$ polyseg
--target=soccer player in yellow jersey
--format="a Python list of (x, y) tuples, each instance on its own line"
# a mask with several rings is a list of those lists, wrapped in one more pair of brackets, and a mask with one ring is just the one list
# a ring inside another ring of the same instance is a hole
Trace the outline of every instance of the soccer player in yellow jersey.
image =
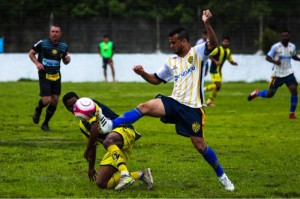
[(204, 88), (204, 91), (211, 91), (211, 92), (206, 103), (209, 106), (214, 106), (213, 100), (216, 98), (217, 92), (221, 89), (222, 79), (222, 68), (225, 61), (227, 60), (233, 65), (238, 65), (236, 64), (238, 63), (233, 60), (231, 52), (229, 48), (230, 42), (230, 38), (228, 37), (223, 37), (221, 46), (220, 46), (212, 51), (209, 58), (212, 60), (210, 68), (210, 71), (211, 79), (213, 83), (209, 85)]
[(178, 134), (189, 138), (196, 149), (211, 166), (225, 189), (233, 192), (234, 186), (225, 173), (218, 160), (214, 150), (207, 145), (204, 138), (204, 134), (205, 114), (203, 109), (204, 103), (204, 96), (203, 89), (205, 68), (204, 66), (208, 59), (209, 54), (213, 49), (217, 47), (217, 39), (213, 29), (210, 24), (209, 19), (213, 16), (209, 10), (205, 10), (201, 16), (208, 34), (209, 42), (192, 47), (189, 41), (189, 35), (186, 29), (180, 28), (175, 29), (169, 33), (169, 40), (170, 46), (175, 55), (168, 57), (164, 64), (156, 73), (152, 74), (146, 72), (140, 64), (133, 68), (134, 72), (138, 74), (148, 82), (155, 85), (174, 80), (174, 85), (172, 94), (168, 97), (159, 94), (156, 98), (144, 103), (139, 104), (136, 108), (121, 115), (123, 116), (112, 120), (107, 119), (104, 115), (99, 115), (101, 128), (104, 133), (123, 124), (129, 124), (134, 122), (144, 116), (156, 117), (161, 118), (161, 122), (175, 124), (176, 130)]
[[(129, 161), (132, 148), (135, 141), (141, 137), (141, 135), (137, 133), (132, 125), (128, 125), (114, 129), (107, 134), (102, 134), (99, 130), (99, 123), (97, 115), (100, 108), (102, 112), (106, 117), (113, 118), (118, 118), (117, 114), (103, 104), (95, 100), (93, 100), (96, 106), (96, 111), (93, 117), (88, 121), (80, 121), (79, 125), (81, 131), (88, 140), (88, 144), (84, 154), (84, 156), (89, 163), (88, 176), (91, 182), (95, 180), (99, 188), (110, 188), (115, 187), (115, 190), (119, 190), (127, 187), (134, 183), (135, 180), (141, 180), (146, 184), (148, 189), (153, 189), (153, 180), (150, 168), (148, 168), (135, 172), (128, 173), (127, 162)], [(79, 98), (77, 94), (73, 92), (67, 92), (63, 98), (63, 102), (68, 111), (73, 112), (73, 106)], [(107, 151), (100, 164), (98, 175), (94, 168), (96, 156), (96, 144), (102, 144)]]

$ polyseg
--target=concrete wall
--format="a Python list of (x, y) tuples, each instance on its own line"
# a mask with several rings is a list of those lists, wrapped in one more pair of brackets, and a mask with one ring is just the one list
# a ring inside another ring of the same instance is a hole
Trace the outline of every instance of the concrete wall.
[[(269, 81), (272, 74), (272, 66), (269, 62), (265, 61), (265, 56), (257, 55), (233, 55), (233, 59), (238, 62), (239, 66), (233, 66), (226, 62), (223, 67), (223, 78), (224, 82), (233, 81), (253, 82), (262, 80)], [(62, 74), (62, 82), (95, 82), (104, 80), (102, 65), (102, 60), (98, 54), (71, 54), (71, 63), (67, 65), (62, 64), (61, 70)], [(116, 76), (116, 80), (127, 82), (132, 81), (143, 82), (143, 79), (132, 71), (132, 67), (139, 64), (143, 65), (146, 71), (153, 74), (164, 62), (168, 55), (159, 53), (157, 54), (116, 54), (114, 57)], [(0, 81), (16, 81), (22, 78), (37, 80), (38, 78), (36, 66), (31, 61), (26, 53), (18, 54), (11, 53), (7, 54), (0, 54)], [(300, 81), (300, 62), (291, 61), (294, 69), (297, 80)], [(110, 69), (108, 66), (108, 78), (111, 82), (111, 76)], [(205, 80), (211, 80), (208, 75)]]

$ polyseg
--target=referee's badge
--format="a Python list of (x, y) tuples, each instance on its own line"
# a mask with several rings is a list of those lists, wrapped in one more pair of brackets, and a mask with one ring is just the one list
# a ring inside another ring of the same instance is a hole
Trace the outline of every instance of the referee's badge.
[(191, 64), (192, 64), (194, 59), (193, 60), (193, 56), (189, 56), (188, 58), (188, 62)]
[(192, 125), (192, 129), (195, 133), (199, 132), (200, 128), (200, 124), (198, 122), (194, 122)]

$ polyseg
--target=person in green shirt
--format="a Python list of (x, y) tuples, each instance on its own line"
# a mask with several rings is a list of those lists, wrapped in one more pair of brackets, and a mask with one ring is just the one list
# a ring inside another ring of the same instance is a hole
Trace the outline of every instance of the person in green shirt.
[(115, 77), (114, 64), (112, 58), (114, 53), (115, 47), (114, 43), (111, 41), (110, 40), (109, 35), (104, 35), (103, 37), (103, 41), (99, 43), (98, 47), (98, 51), (100, 55), (103, 59), (103, 65), (105, 81), (107, 82), (107, 64), (110, 66), (112, 74), (113, 81), (115, 81)]

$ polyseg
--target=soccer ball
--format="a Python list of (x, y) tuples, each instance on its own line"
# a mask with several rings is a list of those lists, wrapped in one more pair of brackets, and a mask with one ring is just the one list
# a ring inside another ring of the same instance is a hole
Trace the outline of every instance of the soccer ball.
[(96, 106), (94, 102), (89, 98), (84, 97), (79, 99), (75, 102), (73, 109), (73, 112), (76, 117), (83, 121), (86, 121), (92, 118), (95, 114), (96, 110)]

